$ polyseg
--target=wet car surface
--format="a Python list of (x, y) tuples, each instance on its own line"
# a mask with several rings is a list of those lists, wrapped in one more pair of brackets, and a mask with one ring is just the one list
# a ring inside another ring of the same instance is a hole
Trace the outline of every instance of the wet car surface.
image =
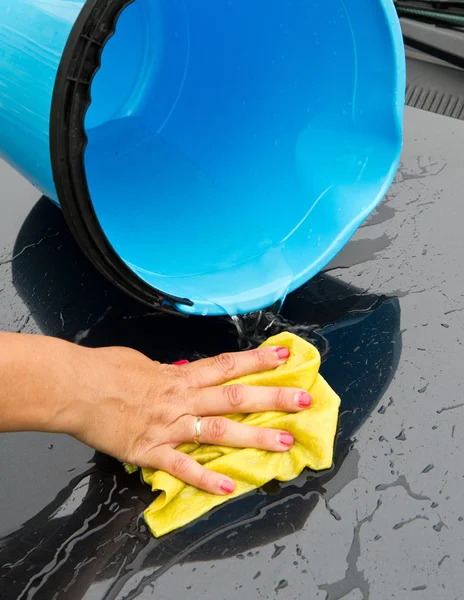
[[(140, 516), (154, 496), (136, 475), (128, 476), (118, 463), (65, 436), (27, 433), (0, 435), (0, 596), (2, 600), (36, 599), (109, 600), (201, 598), (215, 600), (267, 598), (348, 600), (397, 598), (462, 599), (464, 546), (464, 405), (462, 387), (464, 368), (463, 194), (462, 155), (464, 128), (463, 122), (407, 108), (404, 156), (397, 178), (385, 200), (326, 271), (288, 298), (269, 334), (288, 328), (316, 344), (324, 358), (322, 373), (343, 399), (334, 468), (321, 474), (307, 472), (286, 485), (271, 483), (264, 489), (223, 506), (192, 525), (158, 540), (152, 538)], [(154, 313), (124, 296), (97, 274), (76, 246), (58, 210), (5, 165), (0, 163), (0, 330), (53, 335), (88, 346), (129, 345), (162, 362), (191, 359), (238, 348), (236, 330), (226, 319), (178, 318)]]

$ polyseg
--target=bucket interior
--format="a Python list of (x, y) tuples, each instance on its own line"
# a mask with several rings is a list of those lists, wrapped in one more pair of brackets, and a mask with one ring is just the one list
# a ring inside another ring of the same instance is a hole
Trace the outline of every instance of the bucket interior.
[(150, 285), (174, 296), (190, 298), (195, 306), (183, 309), (200, 314), (234, 314), (262, 308), (282, 298), (327, 264), (383, 196), (395, 170), (400, 138), (398, 119), (395, 45), (384, 3), (379, 0), (319, 0), (136, 0), (121, 13), (115, 33), (103, 50), (101, 66), (91, 86), (92, 101), (86, 116), (87, 145), (85, 163), (88, 186), (96, 214), (109, 242), (129, 267)]

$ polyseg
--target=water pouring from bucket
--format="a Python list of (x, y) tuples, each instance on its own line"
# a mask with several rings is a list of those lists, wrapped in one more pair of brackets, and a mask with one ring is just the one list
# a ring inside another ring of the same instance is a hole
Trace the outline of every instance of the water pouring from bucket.
[(405, 78), (404, 54), (400, 30), (392, 0), (253, 0), (75, 0), (0, 0), (0, 154), (60, 205), (73, 232), (88, 257), (111, 281), (142, 302), (166, 309), (199, 315), (242, 314), (267, 308), (310, 279), (330, 261), (382, 199), (395, 174), (401, 149)]

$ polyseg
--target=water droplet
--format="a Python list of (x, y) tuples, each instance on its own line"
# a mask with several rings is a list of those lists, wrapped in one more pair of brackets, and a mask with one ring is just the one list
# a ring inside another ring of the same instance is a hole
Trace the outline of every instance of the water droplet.
[(400, 441), (405, 441), (407, 439), (405, 433), (404, 429), (400, 430), (402, 431), (394, 438)]
[(438, 532), (440, 532), (445, 524), (440, 520), (437, 524), (433, 526), (433, 529)]
[(138, 531), (141, 533), (145, 533), (147, 532), (147, 528), (143, 521), (140, 520), (138, 524)]
[(444, 555), (440, 561), (438, 562), (438, 566), (441, 567), (441, 566), (446, 559), (446, 558), (450, 558), (450, 555)]
[(334, 518), (337, 521), (341, 521), (341, 517), (340, 514), (328, 505), (327, 504), (327, 508), (329, 512)]
[(281, 580), (280, 580), (276, 588), (275, 587), (275, 592), (278, 593), (280, 589), (281, 590), (287, 587), (288, 587), (288, 581), (284, 579), (283, 579)]
[(285, 545), (279, 546), (276, 544), (274, 544), (275, 549), (273, 554), (271, 557), (271, 559), (275, 559), (276, 558), (284, 551), (286, 547)]

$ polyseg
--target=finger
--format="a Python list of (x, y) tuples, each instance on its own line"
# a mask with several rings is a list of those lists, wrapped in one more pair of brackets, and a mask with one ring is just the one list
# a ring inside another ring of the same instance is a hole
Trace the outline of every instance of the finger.
[[(235, 484), (231, 479), (221, 474), (211, 471), (200, 465), (191, 457), (176, 450), (164, 446), (154, 458), (152, 467), (158, 468), (191, 485), (215, 495), (227, 495), (232, 493), (235, 489)], [(191, 422), (194, 417), (190, 417)]]
[(199, 360), (184, 367), (194, 386), (201, 387), (207, 387), (221, 384), (242, 376), (266, 371), (274, 369), (283, 364), (287, 361), (290, 355), (290, 351), (284, 347), (264, 347), (249, 351), (236, 353), (227, 353), (211, 358)]
[(203, 388), (195, 392), (192, 399), (193, 404), (192, 413), (202, 416), (214, 416), (235, 413), (252, 413), (272, 410), (286, 412), (297, 412), (310, 408), (312, 397), (304, 390), (292, 388), (260, 387), (241, 385), (227, 385), (222, 387)]
[[(201, 434), (198, 439), (199, 443), (218, 445), (239, 448), (254, 448), (276, 452), (284, 452), (289, 450), (294, 444), (294, 439), (292, 435), (287, 432), (274, 429), (257, 427), (239, 423), (223, 417), (206, 417), (201, 420)], [(179, 434), (182, 439), (189, 441), (193, 439), (192, 433), (195, 429), (196, 418), (189, 415), (182, 418), (179, 422)]]

